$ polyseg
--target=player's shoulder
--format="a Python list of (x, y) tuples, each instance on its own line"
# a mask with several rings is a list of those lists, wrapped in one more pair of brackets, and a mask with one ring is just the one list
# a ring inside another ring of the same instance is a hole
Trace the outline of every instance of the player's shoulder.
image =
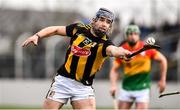
[(79, 22), (81, 23), (77, 23), (77, 27), (80, 29), (83, 29), (88, 30), (92, 27), (91, 26), (90, 24), (86, 24)]
[(139, 42), (138, 48), (142, 48), (145, 44), (145, 42), (141, 40)]
[[(126, 40), (122, 41), (119, 45), (120, 46), (126, 49), (127, 49), (131, 48)], [(138, 47), (136, 48), (141, 48), (145, 45), (144, 41), (140, 41), (142, 40), (138, 41)]]
[(145, 45), (145, 42), (141, 40), (139, 41), (140, 45)]

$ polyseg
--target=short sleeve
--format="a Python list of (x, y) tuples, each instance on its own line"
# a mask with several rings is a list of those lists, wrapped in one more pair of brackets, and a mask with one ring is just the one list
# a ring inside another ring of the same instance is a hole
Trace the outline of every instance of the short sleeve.
[(110, 45), (114, 45), (111, 40), (108, 40), (104, 42), (102, 53), (103, 57), (106, 57), (107, 56), (106, 52), (106, 48)]
[(66, 26), (66, 34), (68, 37), (72, 37), (73, 35), (73, 31), (75, 31), (77, 26), (77, 23), (73, 24), (71, 24)]
[(151, 57), (149, 58), (154, 58), (158, 53), (158, 51), (154, 49), (149, 50), (147, 51), (147, 55)]

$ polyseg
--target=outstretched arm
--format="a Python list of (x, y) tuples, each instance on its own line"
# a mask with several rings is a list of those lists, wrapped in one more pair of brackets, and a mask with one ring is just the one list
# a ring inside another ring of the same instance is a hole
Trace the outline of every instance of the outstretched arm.
[(112, 67), (110, 71), (110, 75), (109, 76), (111, 85), (110, 92), (112, 97), (115, 97), (115, 95), (117, 91), (117, 82), (119, 78), (119, 74), (117, 70), (118, 70), (119, 66), (119, 64), (118, 63), (114, 61), (112, 65)]
[(111, 45), (107, 47), (106, 50), (106, 54), (113, 57), (122, 58), (126, 58), (126, 56), (132, 54), (131, 52), (121, 47), (118, 47)]
[(34, 45), (38, 45), (38, 40), (42, 38), (49, 37), (53, 35), (57, 35), (66, 36), (66, 27), (64, 26), (50, 26), (52, 27), (47, 27), (41, 30), (35, 34), (24, 41), (22, 45), (23, 47), (29, 45), (27, 44), (33, 43)]
[(154, 59), (160, 62), (160, 73), (161, 71), (160, 75), (161, 73), (160, 81), (158, 83), (159, 88), (159, 92), (162, 93), (165, 89), (166, 85), (166, 81), (167, 69), (167, 60), (165, 56), (159, 52), (157, 56), (156, 55)]

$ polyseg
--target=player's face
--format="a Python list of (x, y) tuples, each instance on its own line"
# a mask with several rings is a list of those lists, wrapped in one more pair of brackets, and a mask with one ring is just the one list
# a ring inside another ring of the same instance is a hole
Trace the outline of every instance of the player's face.
[(112, 23), (112, 21), (106, 17), (101, 17), (99, 18), (95, 21), (93, 26), (93, 30), (96, 35), (101, 37), (106, 34), (109, 30)]
[(137, 45), (136, 44), (139, 40), (140, 39), (139, 34), (140, 33), (131, 32), (133, 33), (129, 33), (127, 36), (127, 40), (130, 45), (131, 46)]

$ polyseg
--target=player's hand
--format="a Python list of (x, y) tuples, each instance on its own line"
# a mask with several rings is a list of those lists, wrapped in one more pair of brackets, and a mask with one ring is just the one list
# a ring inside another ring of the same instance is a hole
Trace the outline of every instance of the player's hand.
[(129, 51), (121, 47), (118, 48), (122, 51), (123, 51), (123, 55), (120, 55), (120, 58), (125, 60), (128, 61), (132, 59), (130, 58), (126, 57), (130, 55), (133, 54)]
[(166, 85), (166, 81), (165, 80), (161, 80), (158, 82), (159, 92), (160, 93), (162, 93), (165, 89)]
[(121, 52), (122, 50), (122, 55), (126, 55), (125, 56), (132, 54), (131, 52), (121, 47), (118, 47)]
[(116, 90), (117, 92), (117, 87), (113, 86), (112, 86), (110, 90), (110, 93), (113, 98), (115, 98)]
[(36, 47), (38, 44), (39, 37), (36, 35), (34, 35), (30, 37), (23, 42), (22, 45), (24, 47), (31, 43), (33, 43)]

